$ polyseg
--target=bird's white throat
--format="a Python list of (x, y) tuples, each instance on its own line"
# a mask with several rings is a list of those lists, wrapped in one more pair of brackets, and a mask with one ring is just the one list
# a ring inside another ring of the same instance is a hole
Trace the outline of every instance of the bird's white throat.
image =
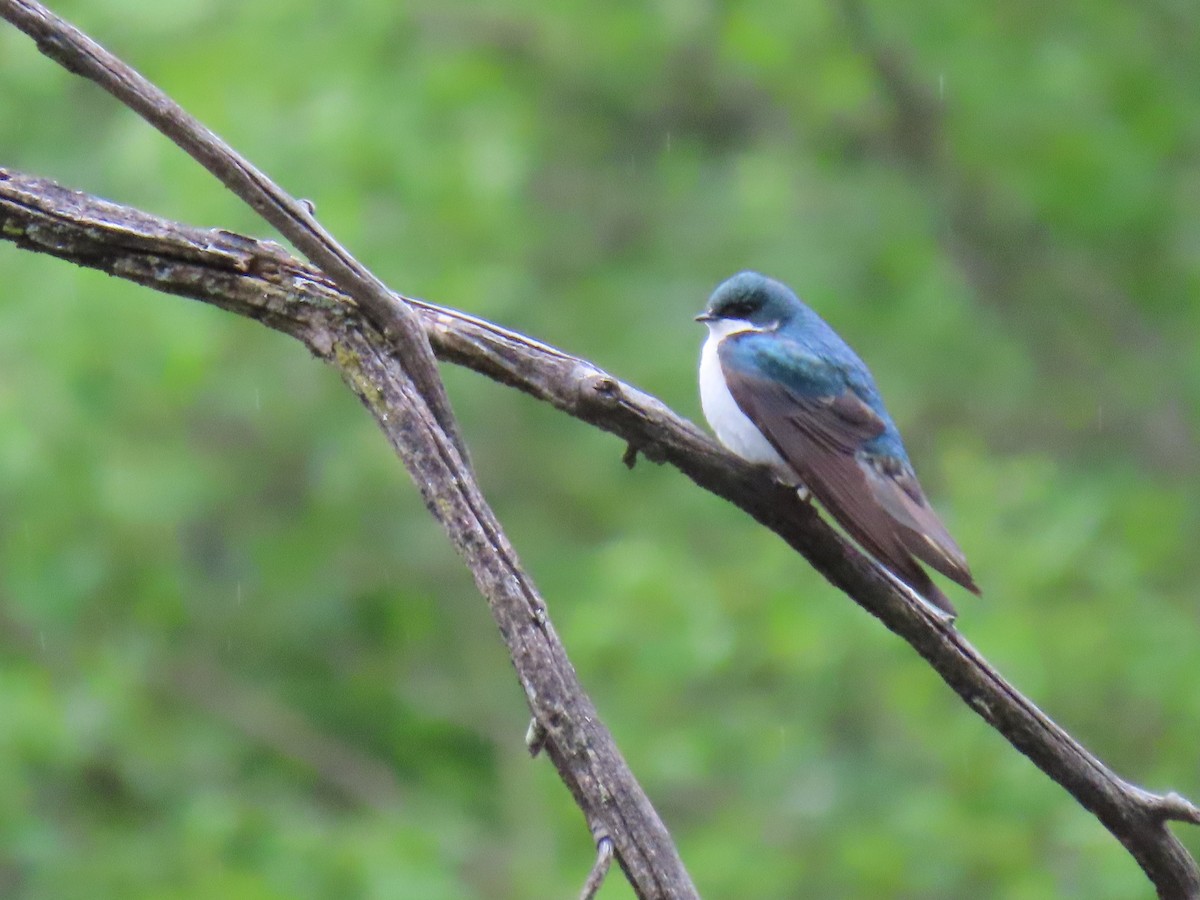
[(719, 343), (727, 337), (747, 331), (763, 330), (744, 320), (717, 319), (707, 322), (709, 335), (702, 349), (699, 374), (699, 383), (702, 407), (707, 420), (721, 443), (732, 452), (752, 463), (767, 464), (787, 469), (787, 464), (737, 404), (728, 388), (718, 352)]

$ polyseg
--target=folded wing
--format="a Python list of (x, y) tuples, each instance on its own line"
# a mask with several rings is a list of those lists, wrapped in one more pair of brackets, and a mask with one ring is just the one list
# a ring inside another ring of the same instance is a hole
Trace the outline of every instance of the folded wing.
[[(722, 362), (728, 388), (740, 408), (800, 476), (806, 486), (854, 540), (892, 572), (935, 605), (954, 616), (955, 608), (915, 560), (914, 556), (973, 592), (978, 592), (963, 554), (929, 505), (912, 470), (902, 460), (864, 454), (863, 445), (882, 434), (888, 425), (861, 398), (845, 387), (834, 393), (809, 393), (774, 379), (748, 374), (746, 367), (725, 364), (729, 339), (722, 344)], [(821, 361), (806, 355), (798, 371), (811, 372)], [(827, 376), (813, 379), (816, 385), (837, 384), (837, 379)]]

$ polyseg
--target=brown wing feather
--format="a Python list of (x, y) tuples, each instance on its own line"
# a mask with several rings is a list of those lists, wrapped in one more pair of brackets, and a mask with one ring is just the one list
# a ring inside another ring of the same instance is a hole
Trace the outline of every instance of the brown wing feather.
[(927, 501), (914, 475), (909, 471), (902, 471), (892, 474), (884, 473), (878, 478), (867, 477), (876, 498), (896, 521), (902, 541), (912, 554), (947, 577), (978, 595), (980, 591), (970, 572), (965, 556)]
[(848, 391), (835, 397), (804, 397), (773, 380), (757, 379), (726, 368), (726, 382), (734, 399), (846, 532), (878, 561), (933, 604), (954, 616), (955, 608), (915, 560), (914, 556), (971, 590), (977, 591), (962, 554), (929, 506), (914, 477), (896, 479), (884, 471), (871, 472), (861, 464), (855, 453), (862, 443), (881, 434), (886, 424), (864, 403)]

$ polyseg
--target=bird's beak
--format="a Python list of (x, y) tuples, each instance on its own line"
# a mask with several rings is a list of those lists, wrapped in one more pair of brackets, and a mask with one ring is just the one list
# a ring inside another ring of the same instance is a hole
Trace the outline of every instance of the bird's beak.
[(694, 317), (694, 321), (704, 323), (714, 320), (715, 316), (707, 312), (702, 312)]

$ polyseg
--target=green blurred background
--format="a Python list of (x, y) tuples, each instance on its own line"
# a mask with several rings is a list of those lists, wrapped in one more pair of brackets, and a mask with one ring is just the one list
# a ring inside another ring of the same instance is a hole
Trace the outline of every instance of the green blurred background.
[[(696, 418), (695, 368), (703, 330), (690, 320), (717, 281), (753, 266), (792, 283), (872, 364), (931, 497), (970, 558), (985, 598), (958, 595), (961, 629), (1010, 678), (1121, 775), (1200, 798), (1199, 513), (1200, 25), (1190, 2), (849, 3), (351, 2), (65, 0), (56, 8), (143, 71), (297, 195), (314, 200), (324, 223), (395, 288), (480, 315), (583, 355)], [(555, 898), (575, 895), (592, 860), (587, 828), (550, 766), (525, 756), (526, 707), (485, 605), (367, 416), (332, 372), (260, 325), (0, 244), (0, 895), (23, 898)], [(578, 671), (708, 897), (1124, 898), (1151, 894), (1140, 870), (1098, 823), (962, 705), (917, 656), (745, 516), (663, 467), (623, 468), (619, 442), (467, 372), (445, 370), (484, 487), (545, 595)], [(27, 38), (0, 26), (0, 163), (187, 222), (270, 234), (204, 172), (115, 101), (39, 56)], [(632, 896), (618, 875), (601, 896)]]

